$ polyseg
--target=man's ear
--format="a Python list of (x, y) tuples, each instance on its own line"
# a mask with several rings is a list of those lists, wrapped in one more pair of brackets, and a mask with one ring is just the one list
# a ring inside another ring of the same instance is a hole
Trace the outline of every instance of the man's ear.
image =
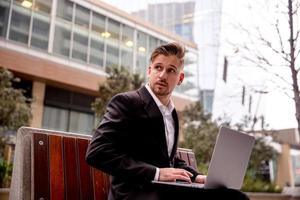
[(147, 74), (150, 75), (151, 71), (151, 67), (149, 65), (148, 67)]
[(179, 80), (177, 84), (178, 85), (179, 85), (183, 82), (184, 78), (184, 73), (182, 71), (180, 74)]

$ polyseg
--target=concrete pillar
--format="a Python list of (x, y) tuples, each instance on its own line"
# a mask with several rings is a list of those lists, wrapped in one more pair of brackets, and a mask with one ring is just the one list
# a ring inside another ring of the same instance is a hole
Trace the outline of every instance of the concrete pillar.
[(33, 82), (32, 91), (33, 101), (31, 105), (31, 109), (33, 117), (32, 118), (30, 125), (32, 127), (41, 128), (42, 124), (43, 112), (44, 104), (45, 88), (46, 84), (42, 82), (36, 81)]
[(290, 151), (290, 146), (287, 144), (282, 144), (282, 151), (280, 155), (279, 154), (278, 163), (277, 173), (276, 184), (277, 184), (282, 187), (287, 185), (288, 183), (290, 186), (294, 186), (294, 178), (293, 174), (292, 161)]

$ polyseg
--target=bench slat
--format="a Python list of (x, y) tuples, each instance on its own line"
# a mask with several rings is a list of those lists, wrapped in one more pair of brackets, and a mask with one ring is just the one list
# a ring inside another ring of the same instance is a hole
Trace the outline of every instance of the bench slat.
[(93, 177), (94, 199), (96, 200), (100, 200), (107, 199), (108, 195), (108, 190), (110, 182), (109, 183), (108, 176), (102, 172), (98, 170), (93, 168), (92, 170), (93, 172)]
[(63, 137), (64, 158), (64, 164), (65, 184), (66, 200), (78, 200), (80, 199), (80, 195), (79, 180), (78, 175), (77, 154), (76, 147), (75, 138), (67, 137)]
[(43, 134), (42, 134), (37, 133), (33, 134), (33, 144), (34, 142), (33, 148), (34, 164), (33, 162), (34, 168), (33, 172), (34, 180), (34, 199), (38, 200), (43, 198), (44, 199), (50, 199), (49, 196), (49, 190), (50, 186), (49, 181), (49, 164), (48, 143), (48, 139), (47, 135)]
[(94, 198), (93, 193), (93, 189), (92, 185), (93, 185), (91, 173), (91, 169), (87, 164), (85, 160), (85, 156), (89, 141), (86, 139), (77, 138), (77, 144), (78, 156), (79, 164), (80, 190), (81, 188), (80, 195), (82, 200), (84, 200), (88, 199), (89, 200), (93, 200)]
[(50, 194), (51, 200), (64, 200), (64, 190), (65, 192), (64, 184), (63, 163), (62, 142), (62, 137), (53, 135), (49, 135), (49, 139), (50, 167)]
[(188, 152), (187, 155), (188, 155), (189, 165), (195, 169), (196, 171), (197, 169), (197, 164), (195, 158), (195, 154), (192, 152)]
[(187, 163), (186, 164), (190, 166), (190, 165), (187, 152), (180, 152), (181, 158), (183, 160)]

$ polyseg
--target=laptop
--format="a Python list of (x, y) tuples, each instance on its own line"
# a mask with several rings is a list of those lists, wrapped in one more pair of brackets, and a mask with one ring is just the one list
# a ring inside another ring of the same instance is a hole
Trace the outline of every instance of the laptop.
[(223, 187), (235, 189), (240, 189), (242, 185), (252, 150), (255, 140), (253, 136), (234, 130), (221, 126), (217, 137), (213, 152), (209, 166), (208, 171), (206, 182), (205, 184), (192, 183), (182, 182), (174, 182), (152, 181), (152, 183), (156, 184), (171, 185), (183, 187), (201, 188), (210, 189)]

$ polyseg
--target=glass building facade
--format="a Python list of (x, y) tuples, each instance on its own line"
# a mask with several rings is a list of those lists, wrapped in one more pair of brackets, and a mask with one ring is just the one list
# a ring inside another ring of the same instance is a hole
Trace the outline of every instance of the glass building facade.
[[(154, 31), (130, 21), (97, 6), (88, 1), (66, 0), (0, 0), (0, 42), (3, 41), (17, 45), (42, 54), (77, 63), (82, 64), (88, 68), (105, 72), (107, 68), (114, 67), (124, 67), (132, 73), (140, 74), (146, 80), (146, 70), (148, 65), (151, 52), (156, 46), (175, 40)], [(92, 112), (87, 109), (78, 109), (62, 107), (48, 102), (49, 95), (45, 95), (43, 123), (43, 127), (68, 131), (83, 132), (74, 126), (79, 125), (82, 127), (90, 127), (89, 121), (94, 121)], [(186, 78), (182, 85), (176, 89), (175, 94), (194, 100), (199, 98), (197, 63), (198, 63), (197, 49), (187, 46), (187, 51), (184, 70), (186, 75)], [(77, 124), (76, 120), (82, 122), (86, 121), (86, 124)], [(61, 123), (65, 121), (69, 123)]]

